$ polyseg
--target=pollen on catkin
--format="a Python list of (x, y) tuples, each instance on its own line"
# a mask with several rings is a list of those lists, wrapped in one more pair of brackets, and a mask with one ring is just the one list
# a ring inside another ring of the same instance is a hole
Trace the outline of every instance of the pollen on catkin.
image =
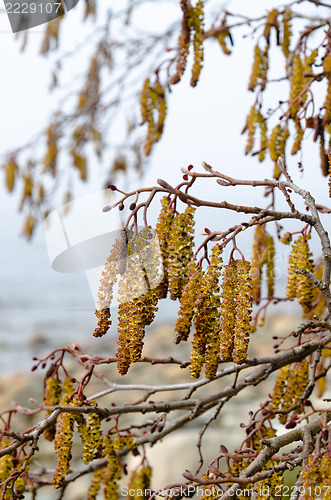
[(168, 251), (169, 235), (170, 231), (174, 218), (174, 213), (173, 208), (169, 207), (170, 201), (168, 197), (163, 197), (161, 200), (162, 207), (156, 225), (155, 232), (158, 238), (163, 262), (163, 278), (161, 282), (158, 286), (159, 294), (160, 299), (167, 297), (168, 285)]
[(251, 265), (252, 288), (253, 300), (256, 304), (259, 304), (261, 297), (261, 286), (263, 267), (266, 266), (267, 281), (268, 297), (273, 297), (274, 291), (274, 258), (275, 252), (273, 238), (266, 230), (264, 225), (257, 225), (254, 234), (252, 254)]
[(98, 323), (93, 333), (94, 337), (100, 337), (106, 334), (111, 324), (110, 311), (110, 307), (113, 295), (113, 288), (116, 282), (118, 272), (119, 252), (119, 240), (117, 240), (113, 246), (108, 257), (104, 268), (101, 275), (100, 283), (98, 293), (98, 309), (94, 312), (98, 319)]
[(193, 238), (194, 232), (194, 217), (195, 209), (189, 205), (183, 213), (177, 214), (174, 219), (169, 232), (168, 251), (168, 285), (171, 299), (174, 300), (181, 297), (182, 291), (188, 279), (188, 266), (193, 257), (193, 250), (194, 242)]
[(201, 285), (203, 273), (201, 268), (193, 259), (189, 264), (188, 268), (189, 268), (188, 280), (183, 289), (182, 295), (180, 299), (180, 307), (174, 329), (175, 337), (175, 343), (177, 344), (188, 339), (190, 332), (193, 317), (195, 310), (197, 298), (201, 290)]
[[(303, 361), (294, 363), (295, 364), (283, 367), (279, 370), (272, 395), (270, 409), (275, 412), (280, 411), (286, 411), (294, 405), (301, 402), (301, 398), (303, 395), (307, 385), (309, 382), (309, 366), (305, 358)], [(288, 412), (279, 414), (279, 419), (280, 423), (285, 424), (288, 419)]]
[(194, 32), (193, 39), (193, 48), (194, 60), (192, 69), (192, 73), (190, 85), (194, 87), (197, 85), (202, 67), (203, 57), (204, 53), (203, 49), (204, 33), (204, 19), (203, 2), (202, 0), (198, 0), (195, 7), (190, 6), (189, 11), (189, 26), (191, 31)]
[[(102, 448), (102, 438), (101, 423), (99, 415), (95, 413), (88, 413), (88, 424), (82, 437), (84, 444), (83, 450), (81, 456), (82, 460), (86, 465), (96, 458), (100, 457)], [(93, 406), (97, 406), (95, 402), (92, 402)]]
[(317, 487), (321, 490), (330, 488), (331, 466), (331, 459), (327, 450), (326, 452), (319, 456), (315, 456), (314, 454), (310, 454), (306, 463), (301, 472), (302, 484), (303, 492), (301, 497), (300, 495), (300, 500), (311, 500), (311, 491), (317, 491)]
[(286, 59), (289, 57), (290, 53), (290, 45), (292, 33), (292, 27), (291, 23), (292, 15), (291, 11), (289, 8), (285, 8), (282, 18), (282, 30), (283, 30), (281, 43), (281, 47), (284, 55)]
[(87, 500), (96, 500), (96, 499), (101, 487), (102, 478), (104, 473), (104, 468), (101, 468), (96, 470), (93, 474), (91, 482), (89, 488), (87, 492)]
[(207, 378), (214, 378), (220, 361), (219, 355), (220, 349), (220, 338), (219, 334), (220, 328), (220, 316), (219, 312), (220, 308), (219, 283), (222, 267), (221, 248), (218, 244), (213, 247), (210, 258), (210, 264), (205, 272), (201, 277), (199, 283), (199, 288), (196, 301), (193, 318), (195, 329), (192, 344), (191, 363), (190, 368), (192, 377), (197, 378), (199, 375), (204, 362), (205, 362), (205, 373)]
[(293, 243), (291, 253), (289, 257), (287, 292), (287, 300), (294, 300), (296, 297), (302, 308), (304, 313), (308, 313), (312, 307), (314, 295), (314, 286), (307, 276), (295, 272), (296, 270), (300, 270), (308, 272), (312, 274), (314, 273), (314, 266), (307, 239), (301, 236)]
[(151, 482), (152, 468), (148, 466), (142, 467), (137, 471), (133, 471), (130, 478), (128, 489), (131, 491), (135, 492), (132, 496), (131, 494), (128, 496), (132, 499), (138, 500), (141, 498), (147, 500), (148, 496), (148, 492), (151, 491)]
[(252, 303), (252, 280), (250, 274), (250, 263), (247, 261), (237, 261), (237, 270), (236, 268), (237, 275), (236, 286), (237, 284), (235, 300), (236, 306), (235, 314), (234, 337), (234, 342), (233, 361), (237, 364), (243, 363), (246, 359), (251, 330), (250, 321), (251, 323)]
[[(52, 483), (55, 488), (60, 488), (64, 482), (65, 478), (69, 471), (72, 455), (71, 451), (73, 442), (74, 418), (73, 414), (64, 412), (59, 415), (57, 423), (57, 430), (54, 441), (54, 447), (57, 458), (57, 464)], [(71, 404), (67, 396), (61, 402), (62, 405), (66, 405)]]
[(236, 310), (236, 305), (235, 301), (236, 297), (237, 280), (236, 265), (236, 261), (231, 261), (228, 265), (224, 267), (222, 289), (221, 295), (222, 299), (221, 308), (221, 322), (220, 345), (220, 354), (222, 362), (230, 361), (232, 360), (232, 356), (234, 345), (234, 334)]
[[(45, 406), (54, 406), (58, 405), (61, 397), (62, 389), (62, 385), (60, 380), (55, 378), (51, 377), (46, 378), (44, 382), (44, 389), (43, 398)], [(53, 422), (50, 426), (45, 429), (44, 435), (45, 439), (50, 440), (48, 441), (53, 441), (56, 431), (56, 422)], [(51, 410), (47, 410), (47, 415), (51, 414)]]
[(268, 146), (270, 157), (274, 162), (274, 170), (273, 177), (276, 179), (280, 178), (281, 172), (277, 162), (279, 157), (283, 155), (285, 151), (286, 142), (289, 136), (289, 130), (286, 124), (283, 129), (282, 126), (278, 124), (272, 129), (271, 134), (268, 141)]

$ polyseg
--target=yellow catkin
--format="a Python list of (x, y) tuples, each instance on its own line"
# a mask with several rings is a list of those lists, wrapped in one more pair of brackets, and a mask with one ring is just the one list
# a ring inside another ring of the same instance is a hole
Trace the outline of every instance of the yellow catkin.
[(235, 304), (236, 308), (235, 313), (235, 321), (233, 361), (238, 364), (243, 363), (246, 359), (251, 330), (250, 321), (251, 323), (252, 301), (252, 280), (250, 274), (250, 263), (247, 261), (237, 261), (237, 272)]
[(138, 471), (134, 471), (131, 475), (128, 488), (133, 494), (129, 494), (129, 498), (137, 500), (142, 498), (147, 500), (151, 494), (151, 482), (152, 468), (148, 466), (144, 466), (146, 467), (141, 467)]
[(159, 294), (159, 298), (165, 298), (167, 294), (168, 288), (168, 251), (169, 235), (172, 224), (174, 217), (174, 212), (172, 208), (169, 208), (170, 201), (167, 197), (163, 197), (161, 200), (162, 207), (157, 221), (155, 232), (158, 238), (163, 262), (163, 278), (162, 282), (158, 286)]
[(281, 406), (285, 389), (286, 383), (290, 370), (290, 365), (286, 365), (279, 370), (276, 380), (274, 388), (272, 393), (271, 400), (270, 409), (273, 411), (277, 411)]
[[(65, 478), (69, 471), (72, 455), (71, 451), (73, 442), (74, 418), (73, 414), (64, 412), (59, 415), (57, 423), (57, 430), (54, 441), (54, 447), (57, 458), (57, 464), (52, 483), (55, 488), (60, 488), (64, 482)], [(66, 405), (71, 404), (67, 396), (61, 401), (61, 405)]]
[(160, 140), (163, 131), (167, 108), (165, 96), (165, 91), (159, 79), (157, 77), (153, 84), (147, 77), (144, 82), (142, 91), (140, 97), (140, 105), (142, 120), (142, 124), (147, 123), (148, 125), (147, 134), (144, 145), (144, 152), (147, 157), (151, 152), (153, 145)]
[[(102, 438), (101, 423), (99, 415), (95, 413), (88, 413), (88, 426), (85, 428), (84, 439), (83, 438), (84, 445), (81, 456), (82, 460), (86, 465), (96, 458), (100, 457), (101, 453), (102, 445)], [(92, 406), (98, 406), (94, 401)]]
[(221, 27), (221, 31), (216, 35), (216, 37), (219, 43), (223, 53), (226, 55), (230, 55), (231, 51), (228, 47), (225, 40), (229, 39), (231, 43), (233, 41), (232, 40), (230, 32), (228, 28), (227, 29), (226, 19), (224, 19), (221, 24), (220, 29)]
[(143, 347), (143, 341), (145, 333), (145, 327), (151, 323), (157, 310), (158, 292), (157, 288), (151, 288), (148, 276), (155, 277), (159, 263), (152, 259), (148, 260), (148, 244), (151, 231), (146, 228), (129, 242), (128, 251), (129, 258), (126, 266), (126, 270), (119, 282), (119, 294), (118, 298), (120, 305), (118, 312), (118, 327), (119, 333), (117, 358), (119, 371), (122, 375), (126, 373), (131, 363), (139, 360), (141, 356)]
[(298, 112), (304, 102), (304, 96), (302, 93), (305, 85), (304, 72), (304, 67), (300, 55), (296, 54), (293, 57), (292, 72), (290, 82), (290, 93), (289, 102), (290, 116), (294, 120)]
[(323, 61), (323, 67), (325, 74), (326, 72), (327, 80), (327, 91), (325, 99), (323, 106), (325, 110), (323, 118), (323, 124), (328, 126), (331, 122), (331, 54), (329, 53), (330, 54), (326, 55)]
[(232, 261), (228, 265), (224, 267), (222, 289), (221, 298), (222, 296), (221, 311), (221, 323), (220, 346), (220, 355), (223, 362), (232, 360), (232, 356), (234, 344), (234, 334), (235, 322), (236, 306), (235, 302), (237, 282), (236, 263)]
[(260, 131), (260, 149), (258, 158), (261, 163), (265, 158), (266, 151), (268, 146), (267, 127), (267, 122), (265, 118), (263, 116), (260, 111), (257, 114), (256, 120), (258, 125), (259, 125)]
[[(303, 316), (307, 319), (311, 320), (316, 316), (321, 317), (325, 309), (325, 303), (323, 295), (321, 291), (318, 287), (314, 287), (313, 294), (312, 306), (311, 310), (307, 312), (304, 312)], [(314, 274), (316, 278), (320, 281), (322, 281), (323, 271), (323, 263), (322, 259), (319, 259), (316, 265)]]
[(174, 85), (180, 81), (184, 73), (186, 68), (189, 51), (191, 34), (191, 30), (189, 22), (190, 2), (187, 0), (181, 0), (180, 4), (183, 14), (181, 24), (181, 29), (178, 40), (178, 53), (176, 61), (176, 68), (175, 72), (170, 79), (170, 84)]
[(301, 150), (301, 145), (305, 130), (302, 128), (299, 120), (295, 121), (296, 134), (295, 135), (293, 145), (291, 150), (291, 154), (294, 155), (299, 151)]
[(254, 55), (252, 68), (248, 86), (248, 90), (252, 91), (256, 88), (260, 74), (260, 70), (262, 65), (262, 52), (258, 44), (257, 44), (254, 49)]
[(13, 160), (8, 160), (3, 166), (4, 171), (5, 173), (5, 177), (6, 187), (9, 192), (12, 192), (14, 188), (16, 179), (19, 171), (19, 168), (17, 162)]
[(278, 13), (277, 9), (272, 9), (268, 14), (266, 18), (266, 23), (264, 31), (264, 37), (268, 45), (269, 45), (270, 39), (271, 28), (275, 28), (277, 35), (277, 45), (279, 41), (279, 28), (278, 17)]
[(248, 90), (253, 91), (259, 84), (263, 91), (267, 82), (267, 75), (269, 64), (269, 58), (268, 54), (269, 50), (269, 45), (267, 45), (263, 51), (257, 43), (254, 49), (254, 55), (252, 68), (248, 86)]
[[(44, 383), (44, 391), (43, 398), (45, 405), (50, 406), (55, 406), (59, 403), (61, 396), (62, 388), (61, 381), (52, 377), (47, 377)], [(45, 439), (50, 440), (48, 441), (53, 441), (56, 431), (56, 422), (54, 422), (45, 430), (44, 435)], [(47, 410), (47, 415), (51, 415), (51, 410)]]
[(282, 50), (285, 57), (288, 58), (290, 54), (290, 45), (292, 33), (292, 27), (291, 23), (292, 15), (291, 10), (287, 7), (284, 11), (282, 18), (283, 36), (282, 35), (281, 46)]
[(219, 245), (214, 245), (210, 259), (210, 264), (199, 282), (199, 291), (195, 306), (194, 319), (195, 330), (192, 343), (191, 364), (190, 368), (192, 377), (196, 378), (199, 376), (203, 363), (206, 362), (206, 377), (211, 378), (215, 376), (219, 362), (220, 340), (219, 334), (220, 328), (220, 323), (219, 310), (220, 306), (219, 287), (219, 282), (222, 266), (221, 249)]
[(304, 313), (309, 313), (312, 307), (314, 296), (314, 286), (307, 276), (294, 272), (297, 270), (301, 270), (314, 274), (314, 266), (311, 252), (310, 252), (307, 240), (300, 236), (293, 244), (291, 253), (289, 258), (287, 292), (287, 299), (292, 301), (296, 297), (301, 305)]
[(193, 88), (197, 85), (202, 67), (203, 58), (204, 24), (203, 0), (198, 0), (195, 7), (190, 7), (189, 12), (189, 25), (190, 29), (194, 32), (193, 41), (193, 46), (194, 60), (192, 70), (191, 82), (190, 83)]
[[(286, 382), (286, 386), (285, 390), (283, 394), (283, 399), (280, 410), (286, 410), (295, 404), (301, 402), (301, 398), (307, 385), (309, 381), (309, 367), (307, 362), (308, 361), (304, 360), (294, 364), (291, 368)], [(285, 424), (288, 418), (288, 414), (278, 416), (281, 423)]]
[(280, 178), (281, 172), (277, 162), (279, 157), (283, 155), (285, 151), (286, 142), (289, 136), (289, 132), (287, 126), (283, 127), (278, 124), (272, 129), (270, 137), (269, 136), (268, 146), (270, 157), (274, 162), (274, 170), (273, 177), (276, 179)]
[(108, 435), (104, 438), (105, 453), (107, 457), (107, 462), (105, 467), (103, 471), (102, 482), (104, 486), (104, 496), (105, 500), (118, 500), (118, 485), (117, 481), (121, 478), (122, 473), (122, 469), (120, 464), (120, 460), (116, 454), (116, 450), (114, 446), (114, 443)]
[[(317, 486), (322, 492), (330, 487), (331, 467), (331, 459), (328, 452), (326, 452), (321, 456), (309, 455), (306, 465), (303, 468), (301, 472), (302, 484), (302, 489), (303, 493), (300, 497), (300, 500), (311, 500), (313, 492), (317, 491)], [(327, 495), (325, 498), (329, 498)]]
[(247, 137), (247, 141), (245, 149), (245, 154), (247, 154), (252, 151), (255, 141), (255, 136), (257, 121), (257, 112), (255, 106), (252, 106), (247, 116), (246, 121)]
[(195, 259), (189, 263), (189, 271), (188, 280), (185, 286), (184, 286), (182, 295), (180, 299), (180, 306), (174, 330), (175, 336), (175, 343), (177, 344), (182, 341), (186, 341), (189, 336), (193, 317), (197, 299), (201, 289), (202, 273), (201, 267), (197, 265)]
[[(292, 406), (301, 402), (301, 398), (309, 381), (309, 366), (306, 360), (282, 367), (279, 372), (277, 377), (271, 399), (270, 409), (275, 412), (288, 410)], [(288, 419), (288, 413), (278, 415), (280, 423), (285, 424)]]
[(181, 297), (182, 291), (188, 279), (188, 265), (193, 257), (193, 248), (194, 242), (193, 238), (194, 232), (194, 217), (195, 209), (188, 205), (184, 213), (176, 215), (174, 219), (169, 232), (168, 251), (168, 282), (170, 297), (173, 301)]
[(274, 291), (274, 254), (275, 256), (274, 244), (272, 236), (267, 233), (265, 226), (257, 225), (254, 234), (252, 254), (251, 265), (251, 270), (253, 301), (257, 304), (259, 304), (261, 297), (261, 283), (263, 266), (266, 266), (267, 277), (268, 297), (273, 297)]
[(98, 494), (101, 487), (102, 475), (103, 477), (104, 470), (105, 469), (101, 468), (95, 471), (92, 477), (91, 483), (87, 492), (87, 500), (96, 500)]

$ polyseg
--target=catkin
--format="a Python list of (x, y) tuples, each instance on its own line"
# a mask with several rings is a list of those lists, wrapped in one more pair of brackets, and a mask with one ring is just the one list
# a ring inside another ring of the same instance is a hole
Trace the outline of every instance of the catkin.
[(310, 252), (307, 240), (300, 236), (293, 244), (291, 253), (289, 257), (287, 292), (287, 300), (294, 300), (296, 297), (302, 308), (304, 313), (308, 313), (312, 307), (314, 296), (314, 286), (307, 276), (295, 272), (296, 270), (300, 270), (308, 272), (312, 274), (314, 273), (314, 268), (311, 251)]
[(194, 231), (194, 217), (195, 209), (188, 205), (184, 213), (176, 215), (174, 219), (169, 232), (168, 251), (168, 285), (171, 299), (174, 300), (181, 297), (182, 291), (188, 279), (188, 266), (193, 257), (193, 247), (194, 243), (193, 239)]
[(220, 307), (219, 286), (219, 279), (222, 267), (221, 248), (218, 244), (213, 247), (210, 259), (210, 264), (204, 274), (199, 276), (199, 290), (194, 312), (194, 322), (195, 330), (192, 344), (191, 363), (190, 368), (192, 377), (197, 378), (199, 375), (204, 362), (206, 363), (205, 371), (206, 377), (211, 378), (215, 376), (219, 362), (220, 342), (219, 332), (220, 330), (220, 324), (219, 311)]
[[(59, 415), (57, 423), (57, 430), (54, 441), (54, 447), (57, 458), (57, 464), (52, 483), (55, 488), (60, 488), (64, 482), (65, 478), (69, 471), (72, 455), (71, 451), (73, 442), (74, 418), (73, 414), (64, 412)], [(61, 402), (62, 405), (66, 405), (70, 404), (69, 398), (65, 397)]]
[(251, 274), (251, 267), (249, 261), (231, 261), (224, 270), (222, 290), (221, 319), (220, 348), (221, 359), (223, 362), (232, 360), (239, 365), (244, 362), (247, 356), (247, 352), (251, 330), (251, 317), (253, 297), (253, 288)]
[(169, 200), (167, 197), (163, 197), (161, 200), (162, 207), (160, 212), (156, 226), (155, 232), (158, 238), (163, 262), (163, 277), (162, 282), (158, 285), (159, 295), (159, 299), (167, 297), (168, 285), (168, 251), (169, 235), (171, 227), (173, 222), (174, 216), (174, 212), (172, 208), (169, 208)]

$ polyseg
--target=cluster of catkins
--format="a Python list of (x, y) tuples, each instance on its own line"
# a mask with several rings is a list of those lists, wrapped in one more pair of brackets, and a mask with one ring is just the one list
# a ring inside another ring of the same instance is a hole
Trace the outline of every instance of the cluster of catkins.
[(270, 409), (273, 411), (278, 413), (280, 423), (286, 424), (290, 412), (289, 409), (293, 406), (300, 403), (302, 404), (302, 398), (309, 381), (309, 368), (307, 360), (303, 360), (303, 361), (282, 367), (279, 371), (271, 397)]
[(87, 493), (87, 500), (96, 500), (102, 487), (103, 487), (104, 500), (118, 500), (119, 496), (119, 486), (117, 481), (121, 479), (123, 469), (121, 465), (121, 460), (117, 452), (125, 448), (129, 450), (136, 448), (136, 443), (131, 436), (119, 436), (113, 440), (110, 435), (106, 435), (103, 440), (102, 444), (103, 448), (103, 456), (107, 457), (107, 461), (105, 466), (99, 469), (94, 472), (90, 486)]
[[(86, 417), (81, 413), (61, 412), (56, 423), (47, 428), (44, 434), (47, 440), (53, 441), (55, 452), (57, 456), (57, 464), (52, 483), (55, 488), (61, 488), (70, 469), (75, 426), (81, 439), (83, 446), (81, 457), (83, 463), (87, 465), (96, 459), (107, 457), (106, 465), (95, 471), (87, 496), (88, 500), (95, 499), (102, 485), (104, 490), (104, 499), (109, 500), (114, 500), (118, 498), (118, 486), (116, 480), (120, 479), (122, 474), (122, 467), (117, 451), (125, 448), (129, 450), (137, 447), (136, 443), (131, 436), (120, 436), (113, 440), (109, 434), (103, 436), (100, 416), (95, 412), (91, 411)], [(45, 379), (44, 396), (44, 403), (48, 406), (59, 406), (78, 407), (83, 406), (98, 407), (96, 401), (83, 400), (76, 397), (72, 379), (66, 378), (62, 384), (60, 380), (50, 376)]]
[(219, 363), (232, 360), (237, 363), (243, 363), (247, 356), (247, 351), (251, 329), (252, 287), (250, 273), (250, 264), (246, 261), (231, 261), (224, 269), (223, 276), (222, 293), (220, 294), (219, 280), (222, 270), (221, 247), (216, 244), (213, 248), (210, 259), (210, 264), (205, 272), (194, 260), (189, 263), (189, 277), (184, 289), (180, 300), (181, 304), (175, 327), (175, 343), (188, 339), (192, 320), (195, 328), (193, 336), (190, 368), (192, 377), (198, 378), (205, 362), (205, 373), (208, 378), (213, 378), (216, 373)]
[(117, 241), (112, 248), (103, 271), (98, 292), (98, 303), (99, 309), (95, 311), (98, 318), (98, 324), (93, 334), (98, 337), (103, 336), (108, 330), (111, 324), (110, 313), (110, 305), (113, 295), (113, 288), (118, 279), (118, 329), (119, 333), (117, 357), (119, 373), (123, 375), (127, 372), (131, 364), (139, 360), (142, 353), (145, 328), (153, 322), (157, 307), (158, 300), (167, 296), (168, 290), (172, 301), (181, 297), (182, 290), (188, 279), (188, 265), (193, 257), (193, 233), (194, 221), (193, 216), (195, 209), (189, 205), (183, 213), (175, 213), (168, 198), (163, 198), (162, 203), (162, 209), (156, 226), (155, 236), (148, 226), (134, 236), (126, 230), (122, 231), (121, 239)]

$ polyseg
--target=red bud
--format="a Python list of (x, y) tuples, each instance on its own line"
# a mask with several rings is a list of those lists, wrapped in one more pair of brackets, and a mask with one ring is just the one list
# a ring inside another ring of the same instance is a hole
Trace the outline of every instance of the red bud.
[(136, 207), (136, 203), (131, 203), (131, 206), (130, 204), (129, 208), (132, 212)]
[(190, 171), (194, 168), (192, 164), (191, 164), (186, 168)]
[(125, 207), (124, 208), (124, 204), (121, 203), (118, 208), (119, 208), (120, 211), (123, 211)]
[(117, 187), (116, 186), (112, 184), (108, 184), (107, 187), (107, 188), (113, 190), (111, 191), (116, 191), (117, 189)]
[(188, 180), (188, 176), (189, 175), (185, 174), (184, 173), (183, 178), (186, 182)]

